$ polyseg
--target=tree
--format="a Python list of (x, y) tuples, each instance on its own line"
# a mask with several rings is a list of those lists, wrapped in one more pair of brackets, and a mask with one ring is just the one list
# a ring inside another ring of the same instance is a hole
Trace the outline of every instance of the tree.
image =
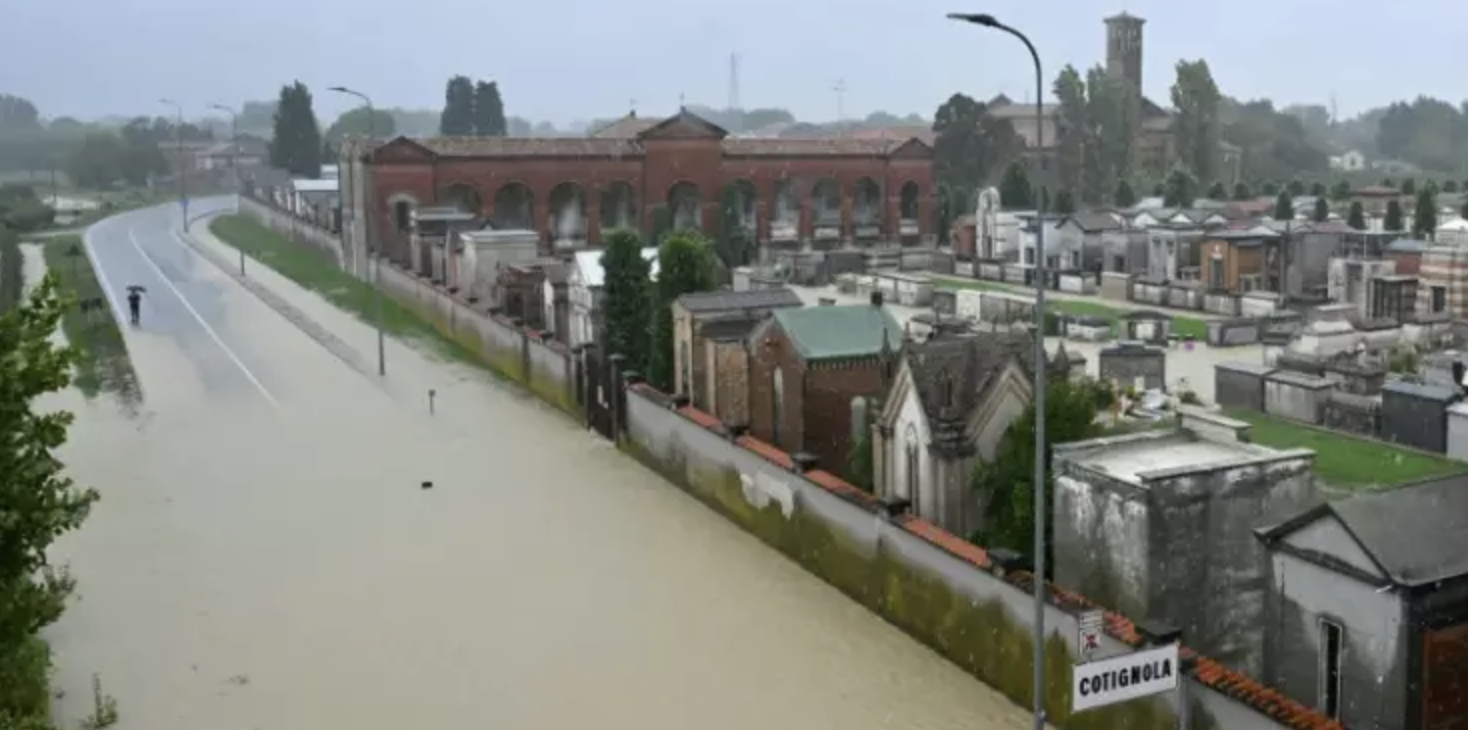
[(1459, 185), (1457, 181), (1452, 179), (1448, 179), (1444, 181), (1442, 189), (1444, 193), (1457, 193), (1459, 189)]
[(34, 188), (26, 184), (14, 183), (0, 184), (0, 227), (19, 233), (27, 233), (37, 231), (51, 225), (54, 219), (55, 211), (37, 195)]
[(1399, 201), (1393, 199), (1388, 202), (1383, 222), (1383, 230), (1396, 232), (1403, 230), (1403, 212)]
[(1035, 202), (1035, 194), (1029, 178), (1027, 169), (1021, 161), (1013, 161), (1006, 168), (999, 188), (1001, 204), (1004, 208), (1014, 210), (1024, 210), (1033, 209)]
[(455, 75), (447, 82), (445, 92), (445, 101), (440, 117), (439, 132), (441, 136), (450, 137), (472, 136), (475, 132), (475, 122), (474, 109), (475, 93), (474, 84), (468, 76)]
[(1221, 130), (1219, 115), (1221, 95), (1205, 60), (1179, 61), (1176, 66), (1176, 78), (1170, 92), (1175, 110), (1173, 127), (1180, 163), (1198, 179), (1215, 179)]
[(645, 373), (650, 345), (650, 328), (653, 305), (650, 285), (651, 263), (642, 256), (643, 245), (636, 233), (626, 230), (617, 230), (608, 237), (600, 261), (603, 271), (604, 320), (602, 338), (607, 354), (619, 354), (627, 358), (628, 369)]
[[(988, 506), (985, 530), (971, 537), (974, 542), (989, 548), (1004, 547), (1026, 555), (1032, 554), (1034, 545), (1033, 516), (1035, 407), (1032, 403), (1010, 426), (1000, 441), (993, 462), (979, 463), (974, 469), (971, 482), (975, 491)], [(1056, 377), (1050, 383), (1046, 403), (1046, 434), (1049, 445), (1087, 439), (1096, 433), (1096, 417), (1101, 400), (1096, 383), (1089, 381), (1076, 383)], [(1048, 448), (1045, 457), (1048, 467), (1053, 453)], [(1053, 491), (1053, 484), (1046, 484), (1045, 488)]]
[(1157, 182), (1152, 187), (1150, 193), (1152, 197), (1164, 197), (1166, 194), (1166, 186), (1164, 182)]
[(1270, 197), (1275, 197), (1281, 190), (1280, 186), (1275, 181), (1266, 181), (1260, 186), (1260, 191), (1262, 195)]
[(1069, 190), (1061, 189), (1055, 196), (1053, 212), (1062, 215), (1068, 215), (1074, 213), (1076, 209), (1074, 198)]
[(372, 137), (380, 139), (391, 138), (397, 134), (396, 119), (390, 111), (374, 109), (369, 113), (367, 106), (360, 106), (341, 114), (325, 133), (325, 140), (334, 146), (339, 146), (342, 140), (348, 137)]
[(1413, 178), (1407, 178), (1402, 181), (1399, 191), (1404, 195), (1415, 195), (1417, 190), (1416, 180)]
[(1436, 192), (1430, 184), (1418, 191), (1416, 197), (1412, 230), (1414, 237), (1423, 240), (1431, 240), (1437, 228), (1437, 215)]
[(1186, 208), (1191, 206), (1196, 198), (1198, 185), (1196, 178), (1185, 169), (1178, 166), (1169, 174), (1165, 182), (1164, 206), (1174, 208)]
[(1216, 181), (1209, 189), (1207, 197), (1212, 200), (1219, 201), (1227, 200), (1229, 196), (1225, 184), (1220, 181)]
[(1295, 218), (1293, 203), (1293, 197), (1289, 190), (1285, 190), (1280, 192), (1276, 198), (1273, 214), (1273, 218), (1278, 221), (1289, 221)]
[(1327, 194), (1327, 190), (1324, 184), (1318, 181), (1311, 184), (1309, 191), (1311, 196), (1318, 197), (1323, 197)]
[(36, 634), (59, 617), (75, 584), (65, 571), (49, 563), (48, 552), (56, 538), (81, 526), (99, 495), (93, 490), (77, 488), (63, 472), (63, 464), (55, 454), (64, 444), (74, 415), (64, 411), (41, 411), (39, 400), (68, 386), (74, 351), (52, 339), (70, 302), (59, 295), (55, 274), (47, 274), (32, 291), (23, 305), (0, 314), (0, 399), (0, 475), (0, 516), (0, 613), (0, 725), (9, 728), (49, 728), (48, 656)]
[(687, 294), (711, 290), (714, 286), (713, 259), (709, 243), (699, 234), (692, 231), (678, 231), (668, 236), (659, 246), (656, 288), (656, 299), (653, 305), (651, 343), (647, 373), (647, 381), (664, 392), (672, 392), (674, 383), (675, 349), (673, 328), (672, 305), (680, 297)]
[(1131, 185), (1127, 179), (1123, 178), (1118, 181), (1115, 189), (1113, 193), (1113, 203), (1117, 206), (1124, 208), (1134, 206), (1137, 201), (1137, 197)]
[(0, 93), (0, 134), (11, 135), (26, 135), (35, 134), (43, 131), (43, 127), (38, 109), (30, 100), (14, 95)]
[(1358, 231), (1362, 231), (1366, 230), (1366, 225), (1363, 207), (1360, 201), (1353, 201), (1350, 205), (1347, 220), (1347, 225), (1351, 228)]
[(1298, 178), (1293, 178), (1288, 182), (1286, 189), (1292, 198), (1302, 196), (1306, 193), (1306, 188), (1304, 182)]
[(1350, 183), (1344, 180), (1338, 180), (1332, 187), (1330, 191), (1330, 196), (1332, 200), (1339, 202), (1349, 200), (1353, 192)]
[(934, 155), (937, 161), (935, 173), (939, 183), (965, 199), (972, 199), (975, 192), (991, 180), (1005, 162), (1014, 158), (1021, 145), (1010, 122), (986, 113), (984, 105), (963, 94), (954, 94), (936, 110), (932, 127), (934, 134)]
[(848, 460), (846, 477), (854, 485), (869, 493), (874, 492), (874, 463), (870, 433), (870, 428), (859, 428), (857, 439), (853, 443)]
[(1326, 197), (1317, 197), (1315, 201), (1312, 218), (1316, 222), (1323, 222), (1329, 219), (1330, 212), (1330, 207)]
[(1053, 85), (1053, 91), (1059, 103), (1055, 121), (1054, 158), (1059, 189), (1081, 189), (1085, 183), (1086, 155), (1089, 127), (1085, 81), (1073, 66), (1068, 65), (1062, 68)]
[(1307, 132), (1298, 116), (1276, 110), (1269, 100), (1240, 101), (1226, 98), (1221, 104), (1220, 115), (1227, 119), (1222, 133), (1223, 139), (1239, 147), (1242, 153), (1242, 174), (1251, 179), (1280, 179), (1307, 172), (1324, 172), (1328, 167), (1328, 155)]
[(140, 187), (154, 177), (167, 172), (167, 161), (158, 145), (147, 135), (125, 126), (121, 135), (110, 131), (93, 132), (85, 136), (63, 163), (68, 176), (75, 185), (91, 189), (106, 189), (121, 183)]
[(473, 134), (482, 137), (502, 137), (507, 135), (508, 127), (502, 98), (496, 82), (477, 81), (474, 85), (473, 94)]
[(319, 178), (322, 162), (322, 139), (318, 123), (314, 112), (312, 94), (303, 83), (297, 81), (281, 88), (274, 119), (273, 137), (270, 146), (270, 160), (273, 167), (285, 170), (294, 176), (312, 179)]
[(1232, 199), (1235, 201), (1244, 201), (1251, 200), (1254, 196), (1252, 191), (1247, 184), (1241, 181), (1234, 184)]
[(1392, 178), (1388, 177), (1382, 179), (1380, 183), (1381, 187), (1397, 189), (1397, 184)]

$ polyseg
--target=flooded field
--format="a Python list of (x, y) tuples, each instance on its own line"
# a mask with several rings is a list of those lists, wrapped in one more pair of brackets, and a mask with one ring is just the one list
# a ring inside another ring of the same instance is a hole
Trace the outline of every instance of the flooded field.
[[(90, 710), (91, 676), (118, 700), (122, 729), (358, 730), (452, 727), (748, 730), (750, 728), (1029, 728), (1030, 716), (613, 450), (530, 398), (394, 342), (388, 343), (389, 386), (359, 375), (152, 224), (127, 229), (169, 284), (151, 283), (147, 321), (128, 337), (146, 398), (144, 413), (134, 419), (102, 400), (84, 405), (73, 393), (57, 400), (80, 411), (64, 457), (77, 480), (102, 491), (103, 500), (82, 532), (67, 536), (58, 550), (80, 580), (79, 598), (51, 635), (58, 662), (62, 722), (73, 725)], [(372, 331), (260, 267), (252, 275), (363, 352), (372, 353)], [(195, 318), (212, 336), (183, 336), (149, 329), (148, 321), (181, 328)], [(425, 392), (437, 389), (437, 414), (429, 415)]]

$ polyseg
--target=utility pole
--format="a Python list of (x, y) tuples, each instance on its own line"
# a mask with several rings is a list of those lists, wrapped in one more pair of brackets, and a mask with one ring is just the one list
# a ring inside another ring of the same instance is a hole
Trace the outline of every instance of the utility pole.
[(161, 104), (174, 106), (175, 112), (176, 162), (179, 190), (179, 197), (181, 209), (183, 230), (187, 232), (189, 224), (188, 215), (187, 188), (184, 154), (183, 123), (182, 106), (177, 102), (170, 99), (160, 99)]
[[(209, 108), (227, 113), (231, 119), (231, 132), (230, 165), (235, 184), (236, 215), (239, 211), (239, 196), (242, 192), (242, 183), (238, 165), (239, 140), (238, 127), (238, 114), (231, 108), (222, 104), (210, 104)], [(239, 272), (242, 277), (246, 275), (246, 258), (244, 248), (239, 248)]]
[(728, 112), (735, 121), (735, 129), (731, 130), (737, 134), (743, 131), (744, 123), (744, 114), (741, 106), (739, 82), (739, 57), (738, 53), (732, 53), (729, 60), (729, 84), (727, 104)]
[[(372, 285), (375, 290), (374, 297), (375, 323), (376, 327), (379, 376), (385, 376), (385, 343), (383, 305), (383, 293), (381, 289), (381, 253), (375, 245), (375, 220), (377, 216), (375, 192), (369, 187), (374, 181), (371, 175), (364, 175), (365, 198), (367, 207), (365, 225), (366, 245), (372, 261)], [(343, 86), (332, 86), (329, 90), (358, 98), (365, 106), (368, 117), (368, 136), (366, 148), (368, 156), (373, 152), (375, 143), (375, 109), (371, 98), (361, 92)], [(349, 164), (362, 163), (364, 172), (368, 171), (368, 165), (364, 160), (352, 159)]]

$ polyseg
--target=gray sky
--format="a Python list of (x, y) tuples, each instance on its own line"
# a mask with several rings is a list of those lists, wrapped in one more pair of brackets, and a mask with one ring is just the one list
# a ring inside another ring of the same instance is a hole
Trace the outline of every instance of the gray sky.
[(722, 107), (728, 97), (729, 54), (741, 53), (740, 98), (743, 106), (785, 106), (805, 120), (837, 116), (836, 79), (845, 78), (848, 117), (878, 109), (929, 114), (951, 93), (1026, 97), (1033, 79), (1021, 45), (1006, 36), (942, 20), (948, 10), (987, 10), (1031, 34), (1046, 65), (1047, 86), (1063, 63), (1089, 67), (1104, 57), (1102, 18), (1123, 9), (1146, 18), (1145, 84), (1148, 95), (1165, 103), (1175, 60), (1204, 56), (1225, 94), (1327, 104), (1333, 91), (1342, 114), (1425, 93), (1457, 102), (1468, 96), (1460, 70), (1468, 55), (1459, 38), (1468, 21), (1468, 3), (1418, 2), (1395, 6), (1351, 0), (1332, 3), (1247, 0), (1219, 3), (1146, 0), (997, 0), (991, 3), (918, 0), (750, 0), (701, 3), (684, 0), (556, 0), (549, 2), (330, 0), (6, 0), (6, 27), (0, 34), (0, 90), (31, 98), (46, 116), (159, 113), (158, 97), (173, 97), (201, 116), (209, 102), (273, 98), (282, 84), (298, 78), (316, 90), (318, 114), (328, 119), (350, 105), (323, 90), (338, 83), (369, 92), (379, 106), (439, 107), (447, 77), (457, 73), (499, 81), (509, 114), (557, 122), (622, 114), (632, 98), (646, 114), (675, 110), (681, 92), (691, 101)]

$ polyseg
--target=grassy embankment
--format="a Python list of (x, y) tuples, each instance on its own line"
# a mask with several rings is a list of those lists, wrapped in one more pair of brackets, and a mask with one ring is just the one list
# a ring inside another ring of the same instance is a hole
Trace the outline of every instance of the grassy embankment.
[[(1118, 319), (1130, 310), (1108, 305), (1102, 302), (1070, 299), (1048, 298), (1047, 309), (1076, 316), (1092, 316), (1110, 320), (1115, 327)], [(1031, 288), (997, 282), (959, 278), (939, 275), (934, 278), (939, 289), (957, 290), (962, 289), (1004, 292), (1030, 296), (1033, 292)], [(1191, 336), (1200, 341), (1206, 339), (1207, 329), (1205, 320), (1181, 315), (1173, 315), (1173, 333), (1183, 337)]]
[[(75, 298), (76, 302), (63, 318), (62, 329), (69, 342), (77, 352), (73, 384), (90, 399), (105, 391), (131, 401), (141, 396), (138, 383), (119, 324), (108, 307), (105, 293), (84, 250), (81, 237), (73, 235), (64, 235), (45, 240), (44, 256), (48, 269), (57, 275), (63, 293)], [(84, 312), (80, 305), (85, 302), (100, 302), (100, 306)]]
[[(243, 216), (225, 215), (212, 220), (209, 228), (221, 241), (239, 250), (306, 289), (316, 293), (335, 306), (352, 314), (364, 322), (375, 326), (378, 294), (374, 288), (339, 268), (335, 263), (309, 247), (293, 243), (274, 231)], [(479, 359), (462, 345), (442, 335), (430, 324), (390, 298), (381, 296), (382, 328), (388, 334), (427, 345), (434, 353), (464, 363), (480, 365)]]
[(1393, 487), (1404, 483), (1465, 472), (1468, 465), (1442, 456), (1398, 447), (1387, 443), (1294, 423), (1265, 414), (1245, 411), (1231, 411), (1226, 415), (1251, 424), (1250, 432), (1255, 443), (1276, 448), (1307, 448), (1316, 451), (1316, 472), (1330, 488), (1341, 491), (1370, 491)]

